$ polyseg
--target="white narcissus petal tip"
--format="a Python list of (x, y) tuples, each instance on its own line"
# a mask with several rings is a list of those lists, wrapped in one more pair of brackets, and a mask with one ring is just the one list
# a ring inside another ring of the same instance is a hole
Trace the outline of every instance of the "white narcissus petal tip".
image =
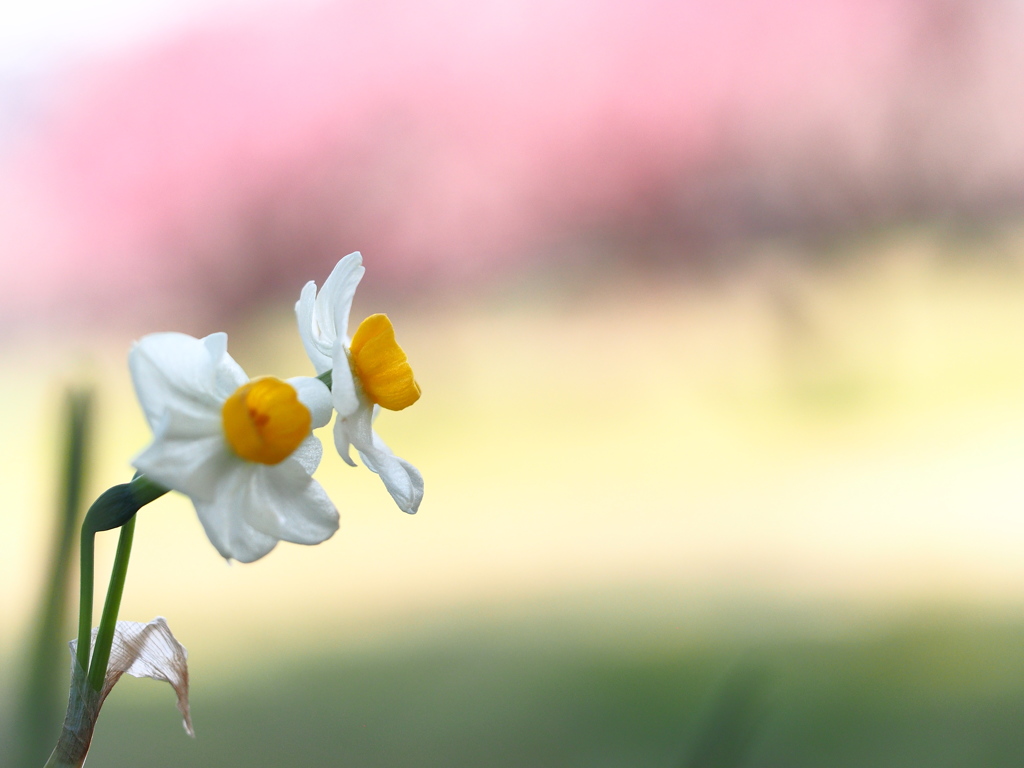
[(418, 510), (424, 494), (424, 483), (421, 473), (410, 463), (395, 456), (385, 446), (383, 450), (375, 450), (371, 452), (359, 451), (365, 465), (380, 476), (390, 494), (400, 509), (408, 514), (415, 514)]
[(329, 334), (314, 324), (314, 311), (316, 292), (316, 282), (310, 281), (305, 285), (295, 306), (295, 310), (301, 339), (305, 349), (318, 375), (331, 369), (331, 344), (326, 345), (326, 349), (321, 349), (325, 336), (330, 336), (333, 344), (333, 329)]
[(295, 307), (299, 331), (304, 347), (318, 375), (332, 368), (332, 351), (337, 343), (347, 344), (348, 317), (355, 292), (365, 270), (362, 266), (361, 254), (354, 252), (341, 259), (332, 271), (318, 293), (315, 282), (311, 281), (304, 286)]
[(322, 328), (330, 328), (333, 332), (332, 343), (336, 338), (347, 345), (349, 315), (357, 287), (365, 272), (360, 252), (353, 252), (342, 258), (331, 272), (318, 295), (314, 311), (316, 320)]

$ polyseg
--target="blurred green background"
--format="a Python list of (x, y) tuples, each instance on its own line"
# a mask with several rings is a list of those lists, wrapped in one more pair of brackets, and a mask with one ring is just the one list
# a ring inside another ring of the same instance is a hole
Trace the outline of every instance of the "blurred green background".
[[(786, 766), (1018, 766), (1024, 742), (1024, 228), (1020, 9), (996, 2), (658, 2), (452, 3), (427, 11), (411, 3), (216, 4), (218, 13), (103, 0), (87, 37), (10, 6), (0, 30), (0, 256), (6, 273), (0, 289), (0, 488), (0, 765), (13, 764), (18, 710), (60, 494), (61, 404), (67, 386), (94, 386), (96, 398), (85, 498), (130, 478), (130, 460), (150, 439), (127, 376), (126, 355), (134, 338), (156, 330), (229, 333), (229, 350), (250, 375), (310, 375), (291, 308), (306, 280), (323, 281), (338, 257), (360, 248), (368, 270), (352, 318), (388, 312), (424, 392), (420, 403), (376, 422), (383, 439), (424, 473), (427, 494), (417, 516), (402, 515), (373, 474), (345, 466), (329, 446), (317, 475), (342, 513), (339, 534), (315, 548), (284, 544), (254, 565), (225, 564), (206, 539), (188, 500), (171, 493), (140, 513), (121, 617), (142, 622), (161, 614), (189, 651), (195, 741), (184, 734), (167, 685), (124, 678), (103, 708), (89, 766)], [(98, 538), (98, 582), (104, 585), (117, 537)]]

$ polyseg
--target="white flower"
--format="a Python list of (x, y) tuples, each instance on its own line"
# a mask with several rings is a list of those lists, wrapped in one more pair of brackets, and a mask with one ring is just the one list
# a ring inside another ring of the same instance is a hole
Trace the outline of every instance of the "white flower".
[(153, 442), (132, 461), (133, 465), (156, 483), (188, 495), (210, 540), (223, 557), (249, 563), (269, 553), (280, 540), (310, 545), (327, 540), (338, 528), (338, 513), (322, 487), (309, 477), (319, 464), (323, 447), (310, 430), (326, 425), (331, 415), (330, 393), (321, 380), (301, 377), (284, 382), (270, 377), (250, 380), (226, 351), (227, 336), (219, 332), (200, 340), (177, 332), (148, 335), (134, 345), (129, 356), (129, 365), (137, 396), (154, 434)]
[(417, 400), (421, 394), (405, 355), (395, 340), (393, 327), (386, 315), (372, 315), (362, 322), (351, 340), (348, 335), (349, 315), (356, 288), (364, 272), (360, 253), (356, 252), (342, 258), (317, 294), (316, 283), (311, 281), (304, 286), (296, 306), (300, 336), (318, 375), (332, 370), (332, 401), (338, 415), (334, 430), (335, 443), (340, 455), (348, 464), (355, 466), (349, 454), (350, 445), (355, 447), (366, 466), (380, 476), (401, 510), (411, 514), (416, 512), (423, 497), (424, 485), (420, 472), (408, 462), (395, 456), (372, 429), (372, 423), (380, 409), (401, 410)]

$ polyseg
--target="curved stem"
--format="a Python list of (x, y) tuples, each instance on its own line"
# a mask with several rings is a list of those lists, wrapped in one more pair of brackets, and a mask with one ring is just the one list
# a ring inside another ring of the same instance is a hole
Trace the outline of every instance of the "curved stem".
[(98, 692), (102, 689), (109, 660), (117, 617), (125, 584), (135, 525), (134, 515), (122, 526), (109, 585), (88, 676), (90, 688)]
[(78, 635), (76, 655), (78, 665), (85, 673), (89, 667), (89, 654), (91, 646), (91, 636), (93, 605), (94, 577), (95, 542), (95, 532), (83, 526), (81, 534), (80, 569), (80, 597)]

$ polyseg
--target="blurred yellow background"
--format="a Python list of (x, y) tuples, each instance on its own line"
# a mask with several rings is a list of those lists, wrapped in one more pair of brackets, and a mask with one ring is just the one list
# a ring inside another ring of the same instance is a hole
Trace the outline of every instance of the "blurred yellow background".
[[(480, 293), (440, 306), (382, 307), (357, 298), (354, 316), (389, 309), (426, 394), (416, 408), (382, 415), (377, 427), (397, 452), (418, 464), (428, 482), (420, 515), (402, 516), (371, 473), (347, 467), (328, 449), (317, 475), (341, 510), (342, 528), (332, 541), (311, 549), (284, 544), (256, 565), (225, 565), (207, 542), (187, 499), (171, 496), (146, 509), (140, 519), (123, 614), (139, 620), (165, 614), (194, 652), (230, 654), (252, 634), (277, 649), (388, 630), (458, 610), (607, 592), (601, 618), (616, 633), (615, 602), (647, 592), (685, 612), (746, 599), (814, 605), (847, 602), (861, 610), (896, 610), (931, 601), (1017, 607), (1023, 594), (1020, 464), (1024, 457), (1024, 335), (1024, 261), (996, 257), (1015, 248), (1016, 234), (973, 246), (969, 257), (948, 263), (934, 234), (914, 229), (856, 245), (862, 255), (839, 268), (795, 268), (773, 251), (751, 268), (715, 285), (655, 284), (627, 272), (581, 291)], [(5, 359), (7, 534), (3, 539), (3, 647), (8, 658), (31, 612), (56, 490), (59, 382), (95, 382), (100, 398), (89, 497), (129, 476), (128, 460), (149, 440), (124, 364), (129, 340), (98, 337), (90, 350), (33, 346)], [(279, 306), (230, 331), (230, 349), (251, 375), (309, 373), (290, 310)], [(115, 536), (100, 537), (101, 563), (110, 560)]]

